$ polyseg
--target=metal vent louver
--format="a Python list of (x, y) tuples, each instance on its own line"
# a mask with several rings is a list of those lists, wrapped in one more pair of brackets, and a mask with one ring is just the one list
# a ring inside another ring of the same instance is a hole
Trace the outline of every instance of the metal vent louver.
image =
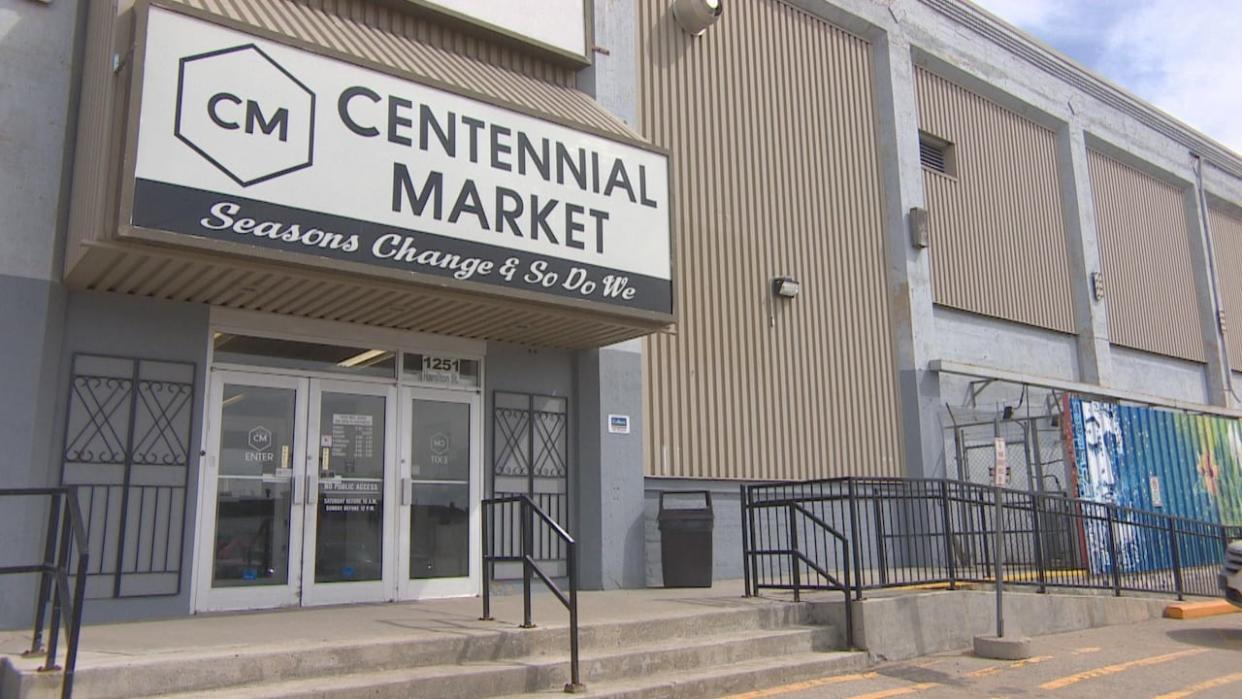
[(920, 149), (920, 157), (922, 166), (943, 174), (949, 174), (948, 161), (948, 145), (934, 142), (925, 137), (920, 137), (919, 145)]

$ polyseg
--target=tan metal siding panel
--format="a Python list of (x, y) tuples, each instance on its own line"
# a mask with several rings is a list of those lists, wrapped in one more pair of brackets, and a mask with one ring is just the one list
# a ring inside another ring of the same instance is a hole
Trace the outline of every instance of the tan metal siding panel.
[[(879, 163), (875, 144), (870, 45), (800, 10), (774, 0), (735, 2), (711, 30), (694, 40), (676, 28), (664, 0), (640, 0), (639, 7), (641, 117), (645, 137), (671, 150), (679, 269), (675, 284), (680, 316), (676, 332), (648, 337), (646, 344), (648, 473), (655, 476), (744, 479), (796, 479), (848, 475), (901, 475), (899, 421), (886, 298)], [(802, 282), (802, 293), (790, 302), (771, 298), (771, 278), (786, 274)]]
[(1055, 133), (922, 68), (915, 70), (921, 129), (953, 144), (957, 172), (951, 177), (925, 168), (924, 179), (931, 244), (933, 295), (937, 304), (1068, 333), (1074, 332), (1067, 243), (1057, 171)]
[(538, 112), (583, 124), (605, 132), (625, 136), (633, 135), (623, 122), (600, 107), (590, 96), (576, 89), (576, 71), (442, 26), (428, 20), (363, 0), (171, 0), (171, 1), (317, 45), (425, 79), (429, 79)]
[(1197, 302), (1183, 190), (1093, 150), (1089, 151), (1088, 160), (1107, 299), (1110, 341), (1117, 345), (1197, 361), (1204, 361), (1204, 348)]
[(1209, 223), (1215, 255), (1215, 264), (1222, 304), (1226, 319), (1226, 339), (1231, 369), (1242, 370), (1242, 219), (1215, 206), (1209, 206)]

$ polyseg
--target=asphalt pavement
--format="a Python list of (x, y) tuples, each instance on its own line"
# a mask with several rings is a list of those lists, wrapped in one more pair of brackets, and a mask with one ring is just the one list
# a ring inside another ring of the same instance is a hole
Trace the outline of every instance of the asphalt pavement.
[(937, 655), (874, 667), (867, 672), (825, 677), (737, 695), (729, 699), (807, 699), (816, 698), (883, 699), (893, 697), (940, 699), (948, 697), (1062, 697), (1179, 699), (1183, 697), (1231, 699), (1242, 697), (1242, 613), (1186, 621), (1166, 619), (1033, 638), (1033, 658), (1021, 661), (1001, 661), (979, 658), (967, 651)]

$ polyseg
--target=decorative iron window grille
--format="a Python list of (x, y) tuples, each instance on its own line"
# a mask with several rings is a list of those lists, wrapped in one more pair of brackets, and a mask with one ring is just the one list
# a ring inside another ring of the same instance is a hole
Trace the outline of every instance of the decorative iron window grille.
[(186, 497), (195, 407), (196, 364), (81, 353), (73, 355), (66, 408), (61, 483), (76, 486), (89, 541), (88, 598), (146, 597), (180, 594)]
[[(569, 530), (568, 398), (536, 394), (494, 391), (492, 404), (493, 438), (492, 471), (489, 486), (491, 497), (526, 494), (564, 529)], [(545, 530), (534, 543), (535, 560), (548, 563), (543, 569), (554, 575), (564, 575), (566, 554), (563, 542)], [(493, 551), (502, 552), (518, 546), (520, 533), (517, 508), (498, 513), (493, 533)], [(520, 577), (520, 567), (497, 565), (497, 579)]]

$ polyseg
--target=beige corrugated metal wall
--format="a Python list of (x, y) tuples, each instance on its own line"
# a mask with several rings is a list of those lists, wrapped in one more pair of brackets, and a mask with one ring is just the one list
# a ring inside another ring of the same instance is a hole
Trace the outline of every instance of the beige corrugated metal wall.
[(445, 28), (419, 17), (361, 0), (174, 0), (180, 3), (315, 44), (404, 72), (416, 77), (433, 79), (465, 90), (621, 135), (630, 135), (621, 120), (607, 113), (589, 96), (575, 88), (576, 72), (558, 65)]
[(924, 168), (924, 184), (931, 242), (932, 283), (935, 303), (1066, 333), (1074, 332), (1068, 252), (1057, 172), (1055, 133), (941, 77), (920, 68), (916, 70), (920, 129), (951, 143), (957, 171), (953, 177)]
[[(547, 81), (570, 87), (575, 85), (576, 71), (535, 57), (529, 53), (488, 41), (472, 34), (456, 30), (423, 18), (380, 5), (372, 0), (176, 0), (251, 23), (353, 53), (352, 41), (328, 24), (318, 21), (312, 16), (290, 11), (279, 6), (286, 3), (302, 5), (350, 22), (392, 33), (431, 46)], [(367, 47), (358, 46), (359, 50), (366, 51)]]
[[(639, 7), (641, 107), (644, 135), (672, 151), (678, 251), (677, 301), (681, 318), (675, 335), (652, 336), (647, 342), (649, 473), (656, 476), (791, 479), (846, 475), (901, 475), (898, 410), (886, 304), (880, 178), (874, 131), (869, 44), (789, 5), (769, 0), (737, 1), (704, 36), (692, 40), (675, 25), (665, 0), (641, 0)], [(771, 279), (786, 273), (802, 283), (802, 293), (793, 300), (772, 299)]]
[(1090, 150), (1088, 159), (1107, 302), (1110, 340), (1117, 345), (1203, 362), (1204, 350), (1196, 295), (1183, 190), (1094, 150)]
[(1209, 206), (1209, 222), (1215, 255), (1215, 265), (1222, 305), (1226, 318), (1226, 338), (1231, 369), (1242, 370), (1242, 217), (1229, 213), (1217, 206)]

